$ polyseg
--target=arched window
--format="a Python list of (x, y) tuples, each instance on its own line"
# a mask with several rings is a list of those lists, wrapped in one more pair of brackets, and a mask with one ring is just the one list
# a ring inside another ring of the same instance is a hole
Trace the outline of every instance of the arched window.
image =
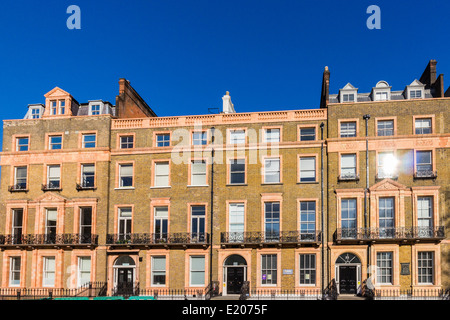
[(350, 253), (345, 253), (341, 255), (336, 259), (336, 264), (346, 264), (355, 263), (353, 264), (361, 263), (359, 258), (354, 254)]
[(135, 266), (135, 262), (134, 261), (131, 257), (127, 256), (119, 256), (121, 257), (117, 258), (114, 264), (114, 266)]
[(225, 261), (224, 265), (227, 266), (245, 266), (247, 265), (246, 261), (242, 256), (238, 255), (230, 255)]

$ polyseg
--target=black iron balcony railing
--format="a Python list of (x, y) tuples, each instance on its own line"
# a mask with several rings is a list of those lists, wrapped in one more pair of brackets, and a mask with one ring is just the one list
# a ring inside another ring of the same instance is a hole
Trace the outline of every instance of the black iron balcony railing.
[(433, 179), (437, 178), (437, 171), (427, 170), (417, 170), (414, 174), (414, 179)]
[(160, 245), (169, 244), (209, 244), (209, 233), (173, 233), (165, 234), (143, 233), (129, 233), (127, 234), (107, 234), (106, 243), (110, 245), (147, 245), (162, 244)]
[(221, 232), (221, 244), (249, 244), (274, 243), (316, 243), (321, 241), (321, 232), (316, 230), (307, 232), (297, 231), (265, 232)]
[(445, 229), (442, 225), (437, 227), (404, 227), (382, 228), (339, 228), (336, 232), (336, 241), (342, 241), (361, 240), (359, 241), (386, 240), (390, 239), (397, 240), (404, 240), (437, 239), (445, 239)]
[(356, 181), (360, 180), (360, 179), (359, 175), (351, 173), (347, 174), (343, 174), (338, 176), (338, 181)]
[(84, 183), (78, 184), (77, 182), (76, 186), (76, 190), (80, 191), (81, 190), (95, 190), (96, 188), (93, 184), (89, 183)]
[(62, 190), (60, 183), (51, 183), (51, 182), (47, 184), (42, 184), (41, 190), (44, 191), (58, 191)]
[(26, 184), (16, 184), (14, 185), (8, 186), (8, 192), (26, 192), (28, 191), (27, 186)]
[(98, 245), (98, 235), (92, 234), (25, 234), (23, 235), (4, 235), (0, 237), (0, 245), (64, 245)]
[(378, 171), (377, 176), (376, 174), (376, 179), (380, 180), (388, 178), (391, 179), (395, 180), (398, 179), (398, 173), (391, 170), (387, 170), (379, 168)]

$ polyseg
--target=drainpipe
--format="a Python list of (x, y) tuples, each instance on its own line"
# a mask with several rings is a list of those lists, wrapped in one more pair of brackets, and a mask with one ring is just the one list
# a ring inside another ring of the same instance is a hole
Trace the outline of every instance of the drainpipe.
[(324, 239), (325, 235), (324, 224), (324, 180), (323, 176), (324, 172), (324, 159), (323, 161), (324, 153), (323, 132), (324, 128), (324, 124), (323, 121), (320, 125), (321, 131), (321, 232), (322, 230), (321, 239), (321, 246), (322, 244), (321, 252), (322, 250), (321, 259), (321, 283), (322, 299), (324, 299), (324, 278), (325, 280), (324, 271), (325, 260), (324, 249)]
[[(211, 201), (210, 208), (210, 258), (209, 265), (210, 263), (209, 280), (210, 285), (212, 285), (212, 271), (213, 243), (213, 216), (214, 208), (213, 210), (214, 196), (214, 159), (215, 151), (213, 146), (212, 146), (211, 151), (211, 196), (210, 203)], [(214, 136), (215, 128), (211, 126), (211, 144), (213, 145), (214, 143)]]
[[(369, 224), (368, 215), (368, 204), (367, 193), (369, 189), (369, 158), (368, 137), (368, 119), (369, 121), (371, 115), (367, 114), (362, 117), (365, 121), (365, 126), (366, 148), (366, 187), (364, 190), (364, 227), (366, 232)], [(370, 241), (368, 245), (367, 256), (367, 271), (369, 271), (370, 265)]]

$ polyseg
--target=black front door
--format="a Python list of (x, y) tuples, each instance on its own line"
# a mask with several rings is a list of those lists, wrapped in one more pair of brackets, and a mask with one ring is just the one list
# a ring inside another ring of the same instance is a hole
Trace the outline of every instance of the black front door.
[(116, 294), (119, 295), (132, 295), (134, 291), (133, 270), (134, 272), (133, 268), (119, 268), (117, 271), (117, 279)]
[(242, 267), (227, 267), (227, 294), (239, 294), (244, 281), (244, 268)]
[(357, 287), (356, 286), (357, 283), (356, 278), (356, 266), (340, 266), (339, 269), (339, 285), (340, 293), (343, 294), (356, 294)]

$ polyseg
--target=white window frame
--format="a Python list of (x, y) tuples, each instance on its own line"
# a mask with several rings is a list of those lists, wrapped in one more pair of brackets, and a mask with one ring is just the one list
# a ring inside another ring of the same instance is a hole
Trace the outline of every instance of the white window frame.
[[(299, 181), (305, 183), (311, 183), (316, 182), (317, 179), (316, 174), (316, 157), (314, 156), (300, 156), (299, 159)], [(312, 161), (313, 165), (312, 169), (308, 168), (304, 168), (307, 167), (307, 163), (304, 162), (308, 162)], [(313, 172), (313, 176), (312, 178), (311, 176), (311, 172)], [(313, 178), (313, 180), (309, 180), (312, 179)], [(308, 180), (305, 179), (310, 179)]]
[(89, 105), (89, 115), (100, 115), (101, 113), (101, 108), (102, 106), (103, 105), (95, 103), (97, 104), (93, 104)]
[[(385, 285), (392, 285), (393, 283), (393, 275), (394, 277), (393, 271), (394, 273), (393, 264), (394, 260), (393, 259), (394, 253), (391, 251), (379, 251), (381, 252), (377, 252), (376, 259), (377, 273), (376, 280), (376, 284)], [(383, 274), (382, 270), (384, 270), (388, 272), (387, 274)], [(391, 280), (389, 281), (384, 281), (386, 280)]]
[[(16, 149), (15, 151), (23, 152), (25, 151), (29, 151), (30, 142), (30, 138), (28, 137), (17, 137), (16, 140)], [(21, 143), (21, 140), (25, 140), (26, 138), (26, 144)], [(21, 150), (22, 146), (23, 147), (26, 146), (26, 150)]]
[[(433, 132), (432, 124), (433, 120), (432, 118), (428, 117), (425, 117), (421, 118), (415, 118), (414, 125), (414, 134), (418, 135), (427, 134), (432, 134)], [(426, 128), (423, 124), (426, 122), (429, 122), (429, 126), (426, 126)], [(423, 132), (424, 130), (429, 129), (429, 132)], [(418, 133), (417, 130), (418, 130), (422, 131)]]
[[(264, 161), (264, 183), (270, 184), (273, 183), (281, 183), (281, 158), (279, 157), (271, 157), (269, 158), (265, 158)], [(268, 181), (268, 176), (273, 176), (278, 176), (278, 180), (276, 181)], [(278, 166), (275, 164), (278, 163)], [(276, 165), (272, 165), (272, 163), (274, 164)]]
[[(58, 150), (62, 149), (62, 139), (62, 135), (51, 135), (48, 137), (49, 141), (48, 146), (49, 150)], [(60, 138), (61, 140), (60, 142), (53, 142), (51, 141), (55, 138)], [(58, 145), (61, 147), (59, 148), (54, 148), (54, 146), (56, 146)]]
[[(340, 136), (341, 138), (345, 138), (356, 137), (357, 135), (357, 122), (355, 121), (343, 121), (341, 122), (340, 123)], [(353, 127), (354, 125), (354, 129)]]
[[(170, 187), (170, 162), (168, 161), (162, 161), (160, 162), (155, 162), (154, 165), (154, 187), (158, 188), (163, 187)], [(161, 170), (165, 167), (167, 167), (167, 173), (161, 173)], [(168, 181), (167, 182), (166, 184), (160, 184), (159, 179), (164, 179), (163, 183), (164, 182)]]
[(247, 133), (245, 129), (232, 129), (234, 130), (229, 130), (229, 144), (234, 144), (232, 145), (239, 144), (244, 144), (246, 143), (246, 139)]
[(245, 203), (243, 202), (238, 202), (234, 203), (229, 203), (229, 207), (228, 228), (228, 232), (233, 233), (243, 233), (245, 230)]
[[(79, 256), (78, 259), (78, 263), (77, 282), (77, 286), (79, 287), (87, 284), (92, 281), (91, 280), (92, 262), (91, 256)], [(85, 265), (81, 262), (84, 260), (89, 260), (89, 270), (84, 270), (82, 269), (82, 265)], [(82, 283), (83, 275), (84, 274), (89, 274), (89, 281)]]
[(265, 128), (264, 137), (264, 141), (262, 142), (269, 143), (277, 143), (281, 142), (281, 132), (280, 128)]
[[(208, 185), (207, 178), (207, 165), (206, 160), (191, 160), (191, 176), (190, 185), (193, 186), (206, 186)], [(196, 179), (200, 179), (201, 177), (201, 183), (196, 183)], [(201, 169), (203, 170), (198, 170)]]
[[(50, 183), (58, 182), (58, 186), (56, 186), (52, 189), (57, 189), (61, 188), (61, 166), (59, 165), (48, 165), (47, 168), (47, 185), (49, 189), (50, 187)], [(52, 176), (52, 168), (58, 168), (59, 170), (58, 174), (54, 176)]]
[[(54, 256), (44, 256), (42, 265), (43, 265), (42, 276), (42, 286), (45, 287), (53, 287), (55, 286), (56, 270), (56, 257)], [(50, 270), (48, 269), (49, 265), (49, 261), (50, 261), (53, 260), (53, 265), (54, 269)], [(46, 279), (48, 282), (49, 277), (47, 276), (50, 275), (53, 274), (53, 281), (50, 283), (46, 283)]]
[[(353, 178), (357, 176), (357, 155), (355, 154), (341, 154), (340, 157), (341, 157), (340, 164), (340, 176), (344, 177), (348, 174), (350, 178), (351, 173)], [(343, 158), (347, 157), (351, 157), (350, 156), (354, 158), (354, 165), (352, 166), (345, 166), (344, 168)], [(349, 171), (352, 170), (352, 172), (350, 173), (344, 173), (344, 171)]]
[[(84, 133), (86, 134), (82, 134), (82, 148), (96, 148), (97, 146), (97, 134), (95, 133)], [(89, 136), (94, 136), (94, 141), (90, 141), (86, 142), (86, 137), (88, 137)], [(85, 146), (88, 144), (95, 144), (92, 146)]]
[[(151, 286), (154, 287), (165, 287), (167, 283), (167, 270), (166, 272), (167, 266), (167, 257), (165, 256), (152, 256), (151, 259)], [(164, 269), (157, 269), (155, 266), (155, 260), (157, 260), (158, 259), (164, 259)], [(160, 284), (155, 283), (154, 278), (157, 275), (164, 275), (164, 283)]]
[[(433, 251), (421, 251), (417, 252), (417, 280), (419, 285), (434, 285), (435, 279), (435, 252)], [(426, 281), (422, 282), (421, 276), (422, 278), (424, 276), (420, 274), (420, 269), (425, 269), (427, 272), (426, 278), (427, 277), (431, 275), (432, 281), (430, 282)], [(431, 258), (427, 257), (423, 259), (421, 259), (421, 258), (422, 253), (423, 254), (431, 255)], [(431, 266), (420, 266), (426, 261), (431, 264)], [(427, 273), (431, 268), (431, 274)]]
[[(9, 280), (9, 287), (20, 287), (21, 281), (21, 274), (22, 260), (20, 256), (12, 256), (10, 257)], [(17, 259), (18, 259), (19, 263), (19, 267), (17, 271), (15, 268), (15, 264), (12, 262)], [(15, 275), (17, 274), (19, 275), (19, 279), (18, 280), (14, 280), (14, 275)], [(13, 283), (14, 281), (18, 281), (18, 283)]]
[[(119, 188), (133, 188), (134, 184), (134, 164), (132, 163), (121, 163), (123, 164), (119, 164), (118, 172), (119, 176)], [(123, 178), (128, 178), (131, 177), (131, 184), (125, 186), (123, 182), (124, 182)], [(128, 168), (131, 167), (131, 174), (125, 173), (122, 172), (124, 167)]]
[[(278, 277), (278, 258), (277, 254), (261, 254), (260, 258), (261, 260), (261, 286), (276, 286), (279, 280)], [(269, 256), (270, 258), (270, 265), (268, 265), (267, 260)], [(264, 266), (264, 257), (266, 257), (266, 263)], [(263, 276), (265, 274), (266, 274), (266, 278), (264, 281)], [(276, 275), (275, 280), (273, 279), (273, 275)], [(268, 276), (270, 272), (270, 279), (268, 279)], [(275, 261), (275, 265), (274, 267), (274, 263)], [(266, 273), (263, 272), (266, 271)], [(266, 283), (263, 282), (266, 281)]]
[[(300, 253), (299, 256), (299, 285), (302, 286), (315, 286), (316, 284), (317, 270), (317, 265), (316, 254), (314, 253)], [(307, 275), (308, 273), (309, 279), (304, 278), (304, 282), (302, 282), (302, 278), (301, 276), (303, 270), (305, 276)], [(302, 267), (302, 256), (304, 259), (304, 264), (308, 263), (310, 265)], [(314, 267), (312, 267), (312, 262), (314, 265)]]
[(197, 146), (202, 146), (207, 145), (208, 141), (208, 136), (207, 131), (193, 131), (192, 134), (192, 145)]
[(28, 185), (28, 167), (26, 166), (19, 166), (14, 168), (14, 185), (18, 185), (18, 180), (19, 182), (18, 175), (18, 169), (25, 169), (26, 176), (24, 178), (20, 178), (20, 181), (25, 180), (25, 188), (23, 188), (23, 190), (27, 189)]
[[(206, 257), (203, 255), (192, 255), (190, 257), (189, 284), (192, 287), (203, 287), (205, 286), (206, 268), (205, 266), (206, 262)], [(193, 269), (193, 260), (195, 260), (196, 259), (203, 259), (203, 270), (199, 269), (197, 270)], [(202, 279), (203, 279), (202, 283), (194, 283), (192, 282), (194, 273), (204, 274), (203, 275)]]

